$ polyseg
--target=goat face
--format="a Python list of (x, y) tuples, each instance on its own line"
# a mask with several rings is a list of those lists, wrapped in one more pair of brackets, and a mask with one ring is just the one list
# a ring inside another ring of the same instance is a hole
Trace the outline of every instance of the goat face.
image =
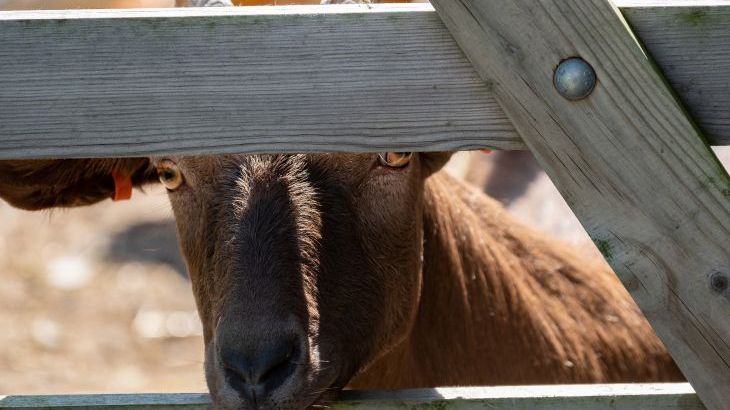
[(405, 338), (417, 312), (421, 283), (423, 179), (444, 161), (445, 155), (384, 154), (274, 155), (246, 155), (152, 159), (168, 189), (204, 329), (206, 350), (206, 376), (214, 402), (221, 408), (303, 408), (345, 385), (353, 375)]
[(115, 175), (127, 175), (135, 187), (158, 179), (167, 187), (177, 223), (181, 247), (186, 260), (204, 330), (207, 381), (216, 406), (223, 408), (304, 408), (347, 384), (352, 377), (405, 338), (417, 312), (421, 283), (423, 180), (447, 161), (449, 154), (383, 154), (245, 155), (112, 159), (0, 161), (0, 196), (17, 207), (33, 209), (87, 205), (115, 195)]

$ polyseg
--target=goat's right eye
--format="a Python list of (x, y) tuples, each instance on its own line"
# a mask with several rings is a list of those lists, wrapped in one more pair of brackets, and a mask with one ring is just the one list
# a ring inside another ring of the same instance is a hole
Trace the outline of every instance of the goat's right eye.
[(163, 160), (158, 163), (157, 167), (157, 171), (160, 182), (169, 190), (173, 191), (180, 187), (184, 181), (182, 174), (177, 165), (173, 161), (167, 160)]

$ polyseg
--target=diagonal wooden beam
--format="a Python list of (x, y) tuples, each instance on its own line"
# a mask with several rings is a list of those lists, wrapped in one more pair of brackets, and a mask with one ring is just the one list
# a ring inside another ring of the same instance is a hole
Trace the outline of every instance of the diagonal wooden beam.
[[(730, 179), (623, 20), (617, 9), (606, 0), (432, 0), (435, 9), (484, 80), (494, 83), (497, 100), (620, 278), (625, 284), (708, 409), (728, 409), (730, 394), (730, 223)], [(582, 57), (594, 67), (599, 82), (588, 98), (572, 102), (562, 97), (553, 86), (554, 70), (561, 60), (574, 56)]]

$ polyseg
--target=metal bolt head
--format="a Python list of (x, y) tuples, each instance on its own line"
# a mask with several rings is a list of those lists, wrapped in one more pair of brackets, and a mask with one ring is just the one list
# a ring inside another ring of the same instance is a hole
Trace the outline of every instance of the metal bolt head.
[(584, 60), (578, 57), (574, 57), (562, 61), (555, 70), (553, 82), (556, 89), (564, 98), (573, 101), (579, 100), (584, 98), (591, 94), (596, 84), (596, 75), (594, 69)]

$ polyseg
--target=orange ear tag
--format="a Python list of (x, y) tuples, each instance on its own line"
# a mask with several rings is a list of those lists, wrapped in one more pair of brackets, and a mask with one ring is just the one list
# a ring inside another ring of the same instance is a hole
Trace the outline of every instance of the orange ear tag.
[(490, 149), (480, 149), (481, 152), (485, 154), (489, 154), (494, 150)]
[(129, 200), (132, 195), (132, 182), (131, 177), (124, 172), (115, 170), (116, 171), (112, 171), (112, 176), (114, 180), (115, 188), (114, 196), (112, 197), (113, 201)]

